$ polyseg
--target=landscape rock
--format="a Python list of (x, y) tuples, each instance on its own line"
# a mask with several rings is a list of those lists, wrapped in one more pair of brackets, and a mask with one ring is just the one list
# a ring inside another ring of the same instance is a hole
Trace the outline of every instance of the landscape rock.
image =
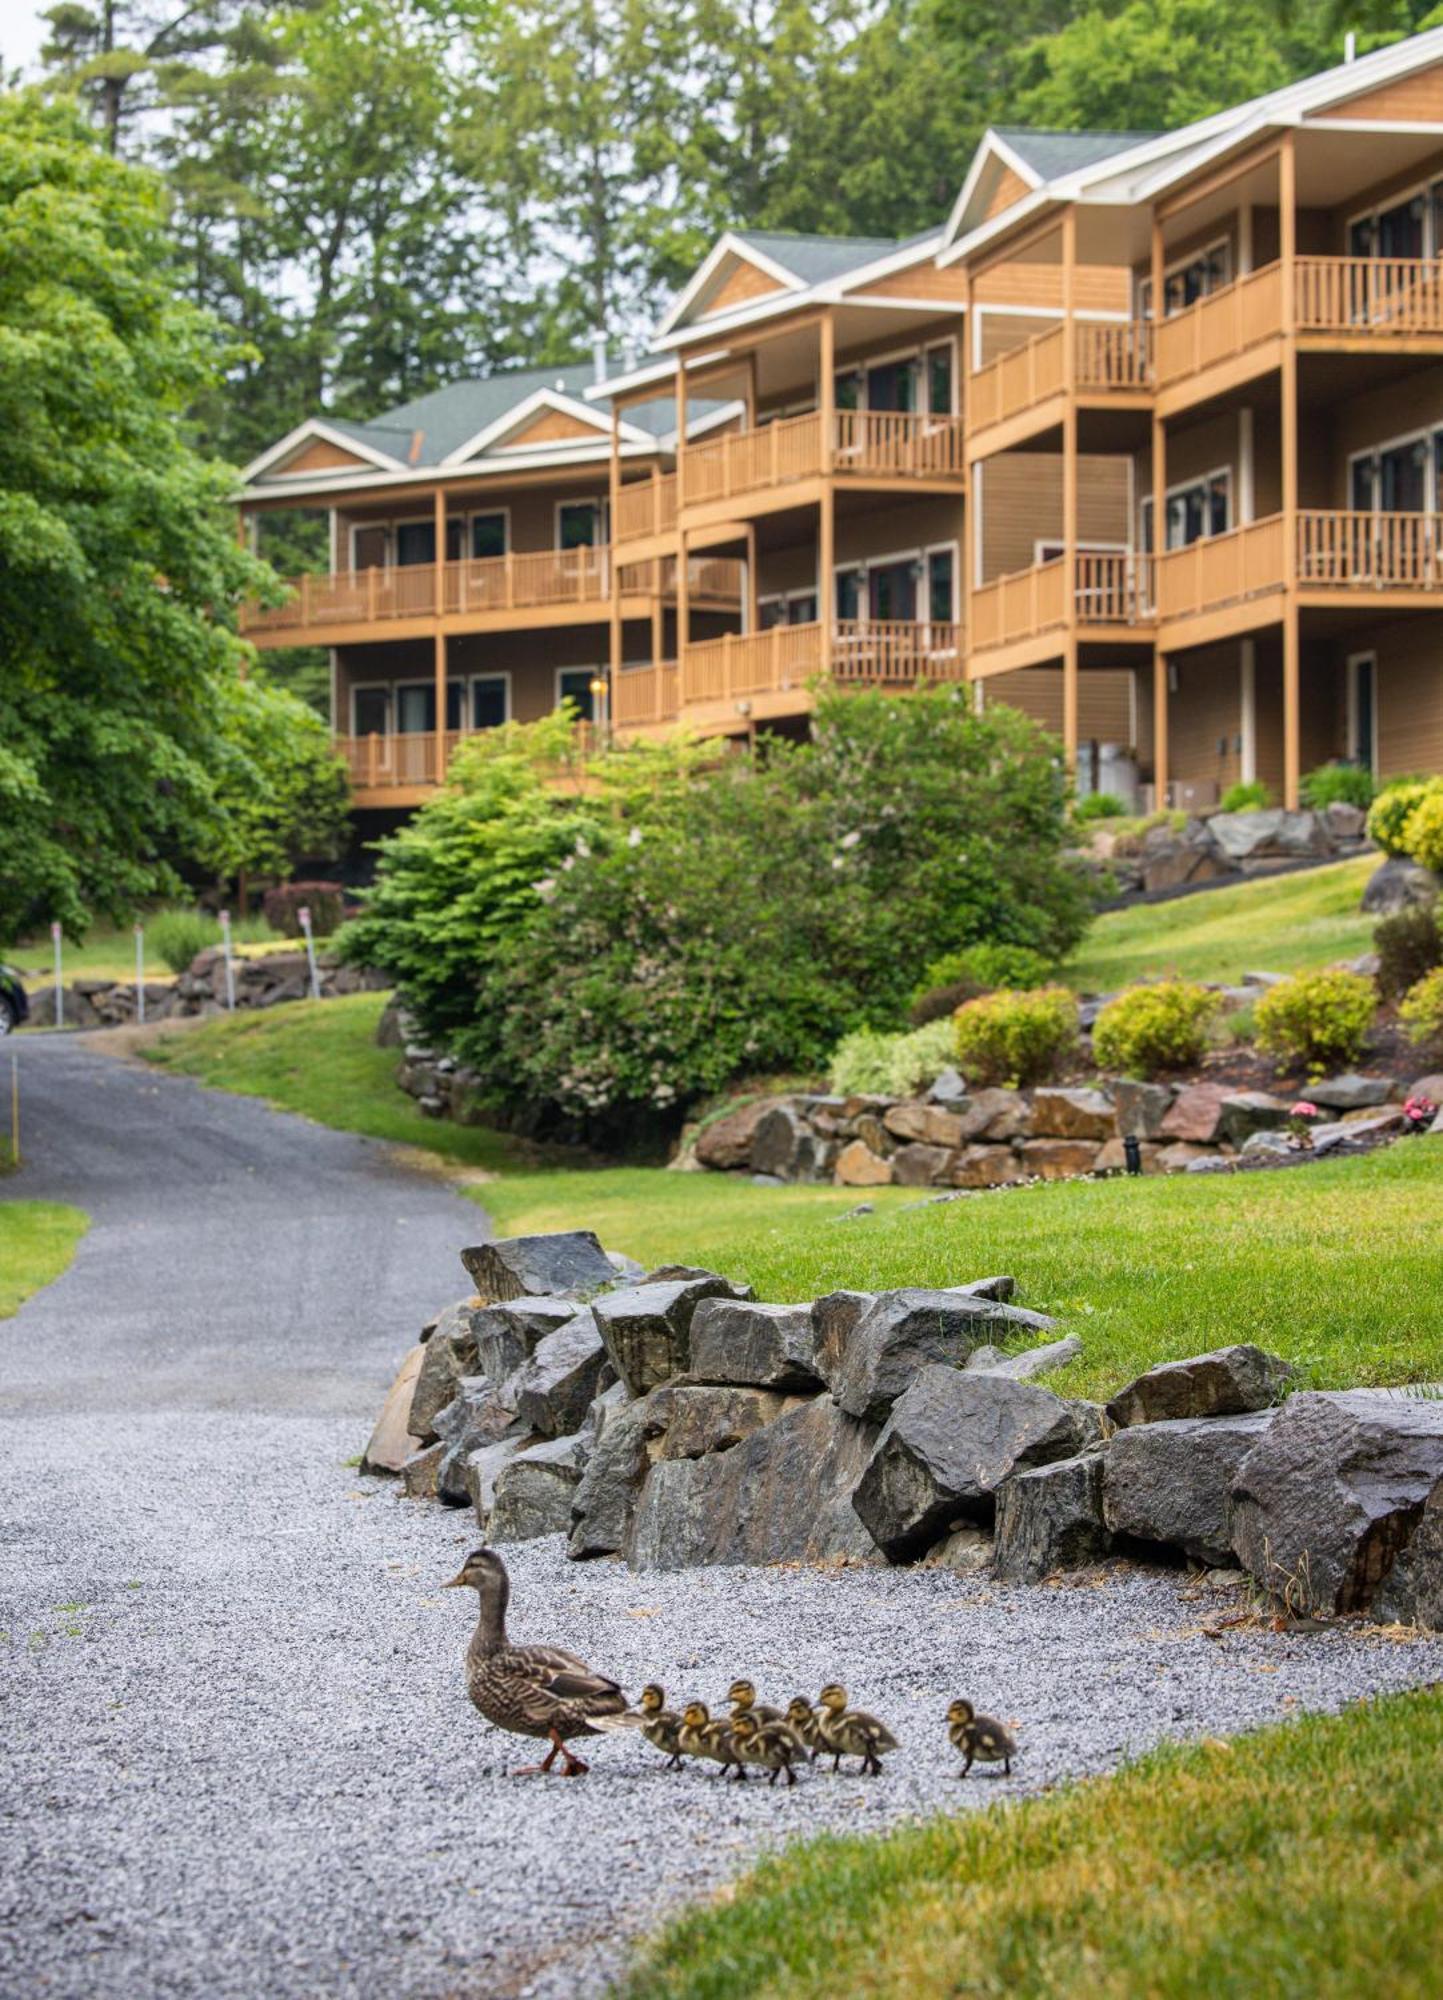
[(562, 1438), (579, 1430), (595, 1395), (602, 1366), (607, 1356), (594, 1313), (586, 1309), (565, 1324), (543, 1337), (506, 1388), (519, 1420), (546, 1438)]
[(893, 1177), (892, 1162), (879, 1156), (859, 1137), (843, 1147), (834, 1164), (833, 1177), (838, 1185), (863, 1187), (891, 1184)]
[(959, 1113), (966, 1111), (970, 1100), (967, 1086), (961, 1074), (954, 1068), (949, 1067), (943, 1070), (932, 1085), (928, 1094), (929, 1101)]
[(690, 1373), (698, 1382), (748, 1384), (771, 1389), (816, 1391), (821, 1385), (815, 1354), (812, 1308), (807, 1305), (781, 1305), (708, 1298), (697, 1304), (690, 1328)]
[(1342, 800), (1335, 800), (1323, 809), (1322, 816), (1330, 835), (1338, 842), (1349, 842), (1363, 839), (1366, 827), (1366, 810)]
[(774, 1174), (783, 1182), (809, 1179), (817, 1163), (817, 1141), (805, 1122), (791, 1104), (776, 1100), (766, 1108), (756, 1123), (750, 1153), (750, 1165), (753, 1171)]
[(520, 1541), (569, 1530), (573, 1501), (587, 1455), (587, 1441), (575, 1435), (551, 1439), (516, 1454), (500, 1470), (495, 1481), (493, 1501), (487, 1524), (488, 1539), (492, 1544)]
[(494, 1498), (495, 1484), (501, 1470), (518, 1454), (538, 1441), (529, 1433), (518, 1431), (514, 1435), (473, 1450), (466, 1454), (458, 1470), (469, 1500), (474, 1508), (479, 1529), (486, 1531)]
[(959, 1143), (985, 1140), (1000, 1144), (1024, 1136), (1031, 1128), (1031, 1110), (1021, 1092), (999, 1088), (986, 1088), (973, 1093), (965, 1110), (959, 1112), (961, 1123)]
[(1157, 1129), (1160, 1138), (1198, 1145), (1212, 1144), (1219, 1138), (1223, 1105), (1233, 1093), (1228, 1085), (1217, 1083), (1189, 1084), (1180, 1089)]
[(438, 1499), (438, 1473), (449, 1448), (444, 1442), (435, 1442), (413, 1453), (403, 1462), (400, 1472), (402, 1489), (408, 1498)]
[(1416, 1079), (1407, 1087), (1406, 1094), (1408, 1098), (1425, 1098), (1436, 1105), (1443, 1107), (1443, 1073), (1429, 1073)]
[(1433, 1488), (1411, 1537), (1381, 1585), (1373, 1606), (1374, 1615), (1382, 1622), (1392, 1622), (1443, 1631), (1443, 1480)]
[(905, 1186), (930, 1186), (945, 1178), (955, 1154), (942, 1146), (914, 1143), (900, 1146), (890, 1161), (893, 1182)]
[(930, 1364), (923, 1367), (895, 1405), (853, 1496), (853, 1507), (884, 1554), (896, 1562), (921, 1554), (959, 1517), (985, 1521), (991, 1517), (995, 1492), (1010, 1475), (1032, 1466), (1076, 1455), (1099, 1436), (1095, 1418), (1037, 1385)]
[(1088, 1088), (1039, 1088), (1034, 1094), (1032, 1104), (1032, 1132), (1038, 1138), (1102, 1141), (1115, 1136), (1119, 1129), (1113, 1101), (1101, 1091)]
[(814, 1365), (823, 1382), (834, 1391), (841, 1374), (843, 1358), (856, 1326), (877, 1295), (870, 1292), (840, 1290), (818, 1297), (811, 1307)]
[(957, 1113), (930, 1102), (907, 1101), (891, 1106), (883, 1116), (884, 1129), (899, 1141), (921, 1143), (933, 1148), (954, 1149), (962, 1140), (962, 1119)]
[(1099, 1452), (1091, 1451), (1012, 1474), (997, 1490), (993, 1558), (996, 1574), (1007, 1581), (1035, 1584), (1055, 1571), (1099, 1561), (1109, 1550), (1110, 1538), (1104, 1521), (1102, 1499), (1103, 1459)]
[(1075, 1335), (1069, 1335), (1060, 1340), (1008, 1355), (998, 1354), (995, 1360), (978, 1365), (977, 1356), (982, 1350), (974, 1351), (965, 1365), (967, 1373), (982, 1373), (1015, 1381), (1031, 1380), (1042, 1374), (1055, 1371), (1066, 1366), (1082, 1353), (1082, 1341)]
[(1240, 1147), (1240, 1157), (1245, 1159), (1266, 1156), (1285, 1158), (1293, 1156), (1297, 1150), (1292, 1144), (1288, 1134), (1280, 1130), (1265, 1130), (1253, 1133)]
[(471, 1321), (475, 1344), (476, 1370), (501, 1384), (520, 1371), (541, 1341), (575, 1319), (579, 1310), (575, 1303), (547, 1296), (524, 1296), (472, 1312)]
[(1230, 1561), (1229, 1492), (1239, 1465), (1265, 1434), (1276, 1414), (1268, 1409), (1222, 1417), (1189, 1417), (1140, 1425), (1115, 1434), (1103, 1455), (1103, 1502), (1105, 1526), (1113, 1534), (1179, 1548), (1197, 1561), (1216, 1565)]
[(405, 1429), (424, 1443), (436, 1436), (435, 1416), (454, 1399), (462, 1378), (483, 1372), (493, 1373), (479, 1362), (475, 1314), (465, 1301), (451, 1306), (439, 1315), (434, 1332), (425, 1342)]
[[(908, 1289), (878, 1293), (862, 1312), (841, 1345), (840, 1363), (826, 1376), (837, 1402), (853, 1417), (881, 1423), (923, 1366), (944, 1361), (956, 1369), (983, 1340), (1006, 1339), (1010, 1331), (1050, 1330), (1055, 1323), (1046, 1316), (1023, 1311), (1011, 1305), (943, 1290)], [(818, 1345), (818, 1366), (826, 1373), (832, 1358)]]
[(648, 1407), (648, 1400), (628, 1404), (609, 1415), (595, 1442), (592, 1452), (573, 1497), (568, 1555), (577, 1559), (620, 1551), (629, 1534), (636, 1502), (651, 1463), (649, 1443), (665, 1429), (665, 1413)]
[(420, 1448), (422, 1440), (409, 1431), (409, 1418), (416, 1382), (424, 1355), (424, 1346), (418, 1343), (407, 1355), (387, 1395), (362, 1457), (360, 1471), (371, 1474), (398, 1474), (407, 1458)]
[(943, 1568), (960, 1575), (973, 1575), (987, 1567), (992, 1561), (994, 1544), (991, 1532), (970, 1524), (965, 1524), (954, 1528), (931, 1547), (919, 1561), (922, 1568)]
[(461, 1259), (482, 1301), (499, 1301), (549, 1295), (582, 1299), (613, 1282), (615, 1274), (597, 1237), (591, 1231), (579, 1230), (500, 1239), (462, 1250)]
[(1205, 1147), (1190, 1142), (1175, 1141), (1170, 1144), (1160, 1147), (1155, 1155), (1154, 1164), (1156, 1171), (1164, 1174), (1187, 1171), (1195, 1162), (1205, 1160), (1210, 1161), (1218, 1157)]
[(1443, 1477), (1443, 1400), (1399, 1391), (1300, 1392), (1286, 1402), (1263, 1437), (1237, 1468), (1231, 1495), (1231, 1544), (1258, 1584), (1296, 1608), (1340, 1612), (1369, 1610)]
[(703, 1166), (716, 1170), (740, 1170), (749, 1166), (757, 1126), (774, 1100), (759, 1098), (714, 1120), (698, 1134), (692, 1149), (696, 1158)]
[(1275, 1404), (1292, 1372), (1286, 1362), (1251, 1343), (1236, 1344), (1154, 1367), (1121, 1389), (1107, 1405), (1107, 1417), (1120, 1428), (1182, 1418), (1223, 1416), (1261, 1410)]
[(1034, 1138), (1023, 1142), (1020, 1149), (1020, 1160), (1025, 1173), (1046, 1180), (1069, 1178), (1093, 1171), (1102, 1147), (1097, 1142), (1088, 1140)]
[(1173, 1088), (1160, 1084), (1119, 1078), (1112, 1086), (1112, 1094), (1119, 1135), (1151, 1140), (1158, 1137), (1174, 1096)]
[(1375, 1109), (1346, 1114), (1339, 1120), (1314, 1126), (1310, 1133), (1313, 1151), (1324, 1154), (1346, 1143), (1367, 1140), (1395, 1131), (1405, 1123), (1402, 1106), (1386, 1106)]
[(1426, 907), (1439, 897), (1440, 879), (1416, 862), (1404, 857), (1388, 857), (1371, 875), (1363, 891), (1360, 907), (1364, 913), (1376, 916), (1393, 914), (1412, 908)]
[(1026, 1170), (1021, 1161), (1008, 1146), (1000, 1144), (975, 1144), (967, 1147), (957, 1156), (952, 1165), (950, 1178), (954, 1186), (966, 1188), (983, 1188), (1015, 1184), (1026, 1178)]
[(1218, 1136), (1225, 1142), (1240, 1148), (1253, 1133), (1278, 1129), (1286, 1125), (1291, 1109), (1291, 1103), (1270, 1094), (1259, 1091), (1234, 1092), (1222, 1100), (1218, 1120)]
[(1393, 1086), (1388, 1078), (1348, 1073), (1308, 1085), (1304, 1094), (1308, 1100), (1326, 1109), (1343, 1112), (1384, 1105), (1391, 1099)]
[(1311, 811), (1265, 808), (1260, 810), (1212, 815), (1207, 823), (1209, 837), (1222, 854), (1236, 862), (1244, 862), (1262, 855), (1304, 857), (1333, 852), (1334, 843), (1322, 815)]
[(641, 1397), (658, 1384), (690, 1371), (690, 1327), (696, 1307), (704, 1298), (735, 1295), (730, 1282), (713, 1273), (696, 1277), (646, 1282), (595, 1299), (593, 1309), (608, 1356), (632, 1396)]
[(1004, 1303), (1012, 1300), (1016, 1290), (1016, 1280), (1012, 1274), (996, 1274), (944, 1288), (958, 1296), (991, 1300)]
[(817, 1397), (726, 1450), (693, 1459), (668, 1459), (655, 1465), (645, 1483), (627, 1550), (634, 1568), (674, 1570), (699, 1564), (755, 1564), (867, 1559), (876, 1553), (850, 1505), (850, 1496), (867, 1463), (877, 1436), (875, 1427), (852, 1420), (827, 1399)]
[(666, 1424), (656, 1453), (657, 1459), (692, 1458), (729, 1450), (754, 1432), (767, 1426), (795, 1405), (794, 1400), (778, 1392), (738, 1385), (696, 1385), (671, 1383), (653, 1391), (648, 1401), (651, 1411)]

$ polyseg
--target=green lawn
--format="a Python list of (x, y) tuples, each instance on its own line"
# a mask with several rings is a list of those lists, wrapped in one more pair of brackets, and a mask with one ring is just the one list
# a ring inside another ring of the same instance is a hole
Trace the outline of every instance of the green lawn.
[(0, 1202), (0, 1319), (13, 1315), (28, 1296), (54, 1281), (68, 1268), (79, 1242), (89, 1226), (89, 1218), (79, 1209), (55, 1203), (27, 1201)]
[(1435, 1689), (1378, 1701), (1335, 1718), (1307, 1717), (1226, 1743), (1164, 1748), (1118, 1774), (998, 1809), (933, 1820), (880, 1839), (829, 1838), (791, 1847), (730, 1893), (683, 1916), (664, 1932), (620, 1992), (626, 2000), (830, 2000), (840, 1994), (936, 2000), (960, 1995), (1090, 2000), (1255, 2000), (1255, 1996), (1309, 1995), (1322, 2000), (1433, 2000), (1439, 1990), (1439, 1939), (1443, 1916), (1443, 1822), (1436, 1805), (1443, 1774), (1443, 1693)]
[(307, 1001), (211, 1019), (144, 1046), (139, 1052), (150, 1061), (213, 1086), (258, 1097), (321, 1123), (381, 1139), (424, 1147), (448, 1162), (491, 1170), (507, 1157), (508, 1141), (493, 1131), (428, 1119), (394, 1083), (399, 1051), (376, 1046), (374, 1036), (386, 995), (365, 993), (316, 1003)]
[(1258, 880), (1184, 897), (1172, 902), (1104, 913), (1097, 919), (1065, 974), (1069, 984), (1082, 991), (1108, 992), (1143, 976), (1171, 971), (1194, 978), (1236, 983), (1245, 971), (1259, 969), (1288, 972), (1358, 955), (1370, 949), (1373, 921), (1358, 909), (1362, 889), (1378, 858), (1372, 856), (1279, 878)]

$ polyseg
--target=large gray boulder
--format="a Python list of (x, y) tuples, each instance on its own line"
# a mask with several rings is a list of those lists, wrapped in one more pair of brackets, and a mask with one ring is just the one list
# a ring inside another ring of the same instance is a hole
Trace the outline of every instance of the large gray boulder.
[(1386, 858), (1369, 878), (1360, 901), (1363, 913), (1381, 916), (1427, 906), (1438, 899), (1440, 887), (1440, 878), (1416, 862), (1400, 856)]
[(1116, 1433), (1104, 1452), (1103, 1501), (1105, 1527), (1115, 1535), (1177, 1547), (1198, 1561), (1219, 1565), (1230, 1560), (1229, 1493), (1237, 1468), (1266, 1432), (1275, 1413), (1266, 1410), (1222, 1417), (1192, 1417), (1148, 1423)]
[(1100, 1420), (1089, 1406), (1070, 1403), (1037, 1386), (934, 1364), (923, 1367), (909, 1389), (898, 1399), (853, 1496), (853, 1506), (879, 1547), (894, 1562), (920, 1555), (959, 1518), (987, 1521), (993, 1514), (993, 1496), (1005, 1480), (1020, 1470), (1077, 1454), (1100, 1438)]
[(478, 1526), (484, 1533), (487, 1529), (494, 1498), (495, 1483), (501, 1471), (515, 1456), (539, 1442), (532, 1434), (517, 1430), (516, 1434), (468, 1452), (458, 1469), (467, 1497), (474, 1508)]
[(791, 1561), (859, 1560), (876, 1555), (870, 1539), (851, 1508), (851, 1496), (876, 1441), (876, 1428), (850, 1419), (826, 1397), (811, 1400), (728, 1450), (693, 1459), (667, 1459), (653, 1466), (642, 1493), (626, 1553), (637, 1569), (677, 1569), (700, 1564), (762, 1564)]
[(656, 1453), (660, 1459), (693, 1458), (728, 1450), (796, 1406), (796, 1400), (777, 1392), (739, 1385), (710, 1386), (669, 1383), (651, 1392), (646, 1407), (666, 1424)]
[(435, 1483), (436, 1497), (451, 1505), (463, 1505), (472, 1497), (465, 1467), (471, 1453), (511, 1435), (524, 1434), (528, 1427), (518, 1423), (515, 1414), (486, 1377), (466, 1377), (459, 1383), (457, 1396), (435, 1418), (436, 1433), (445, 1450), (438, 1467)]
[(613, 1283), (616, 1275), (597, 1237), (591, 1231), (572, 1231), (501, 1239), (464, 1249), (460, 1257), (482, 1300), (495, 1301), (542, 1295), (557, 1295), (582, 1299)]
[(1266, 1590), (1298, 1607), (1341, 1612), (1370, 1609), (1443, 1478), (1443, 1399), (1400, 1391), (1301, 1392), (1287, 1401), (1264, 1436), (1239, 1465), (1231, 1492), (1231, 1542), (1241, 1562)]
[(1103, 1519), (1102, 1494), (1103, 1459), (1100, 1452), (1092, 1451), (1012, 1474), (997, 1490), (993, 1560), (997, 1575), (1007, 1581), (1035, 1583), (1056, 1571), (1097, 1561), (1107, 1554), (1111, 1542)]
[(820, 1296), (811, 1307), (814, 1364), (820, 1377), (829, 1388), (834, 1388), (840, 1375), (844, 1353), (858, 1322), (875, 1299), (875, 1294), (861, 1291), (840, 1290)]
[(1026, 1312), (1011, 1305), (950, 1290), (907, 1289), (876, 1294), (840, 1342), (840, 1363), (833, 1365), (831, 1348), (818, 1343), (818, 1364), (841, 1407), (854, 1417), (880, 1423), (926, 1364), (943, 1362), (958, 1366), (983, 1342), (1005, 1341), (1010, 1334), (1052, 1329), (1055, 1322), (1043, 1315)]
[(568, 1555), (577, 1559), (620, 1551), (628, 1536), (638, 1496), (653, 1460), (649, 1446), (665, 1427), (665, 1414), (649, 1406), (649, 1400), (631, 1403), (611, 1412), (597, 1434), (594, 1448), (573, 1497)]
[(1374, 1616), (1381, 1620), (1443, 1631), (1443, 1481), (1434, 1486), (1411, 1537), (1383, 1582), (1373, 1604)]
[(480, 1363), (476, 1327), (477, 1316), (464, 1301), (442, 1311), (423, 1350), (406, 1424), (408, 1433), (425, 1443), (436, 1437), (435, 1420), (438, 1413), (453, 1400), (463, 1377), (492, 1372)]
[(575, 1319), (579, 1310), (576, 1303), (547, 1296), (527, 1296), (474, 1311), (472, 1318), (478, 1369), (500, 1384), (522, 1369), (541, 1341)]
[(1260, 1132), (1277, 1130), (1287, 1125), (1291, 1108), (1289, 1101), (1262, 1091), (1241, 1091), (1230, 1095), (1222, 1101), (1219, 1119), (1219, 1135), (1224, 1142), (1239, 1148), (1251, 1137)]
[(980, 1373), (1017, 1381), (1031, 1380), (1042, 1374), (1062, 1369), (1082, 1353), (1082, 1341), (1075, 1335), (1068, 1335), (1061, 1340), (1022, 1350), (1008, 1356), (995, 1350), (975, 1349), (965, 1365), (967, 1373)]
[(575, 1435), (548, 1440), (518, 1453), (501, 1468), (495, 1482), (493, 1502), (487, 1526), (488, 1540), (497, 1543), (520, 1541), (569, 1530), (574, 1499), (590, 1447), (587, 1438)]
[(1032, 1132), (1036, 1137), (1102, 1141), (1115, 1136), (1118, 1131), (1117, 1115), (1112, 1099), (1100, 1091), (1090, 1088), (1037, 1088), (1032, 1098)]
[(1120, 1390), (1107, 1405), (1107, 1415), (1119, 1428), (1190, 1417), (1212, 1417), (1265, 1409), (1275, 1404), (1292, 1372), (1287, 1363), (1252, 1344), (1242, 1343), (1156, 1366)]
[(791, 1103), (783, 1100), (771, 1104), (758, 1119), (753, 1131), (749, 1162), (753, 1172), (766, 1173), (784, 1181), (803, 1181), (815, 1178), (819, 1170), (822, 1148), (808, 1125)]
[(1208, 833), (1215, 847), (1231, 860), (1241, 863), (1264, 855), (1298, 857), (1333, 852), (1334, 842), (1322, 815), (1309, 811), (1268, 808), (1251, 811), (1213, 814), (1207, 822)]
[(702, 1299), (695, 1308), (690, 1327), (690, 1374), (700, 1382), (746, 1384), (781, 1390), (814, 1390), (821, 1386), (815, 1358), (811, 1306), (783, 1305), (712, 1297)]
[(1111, 1087), (1119, 1135), (1149, 1140), (1158, 1138), (1175, 1093), (1169, 1085), (1118, 1078)]
[(1304, 1094), (1312, 1102), (1322, 1107), (1340, 1113), (1381, 1106), (1390, 1102), (1394, 1086), (1389, 1078), (1349, 1072), (1314, 1083), (1309, 1083)]
[(697, 1306), (706, 1298), (735, 1296), (734, 1289), (726, 1279), (707, 1273), (699, 1277), (647, 1282), (597, 1299), (592, 1307), (610, 1360), (631, 1394), (637, 1397), (677, 1375), (691, 1372), (690, 1328)]
[(565, 1437), (579, 1430), (596, 1393), (606, 1351), (593, 1313), (587, 1308), (538, 1342), (528, 1359), (506, 1385), (506, 1394), (525, 1426), (549, 1438)]

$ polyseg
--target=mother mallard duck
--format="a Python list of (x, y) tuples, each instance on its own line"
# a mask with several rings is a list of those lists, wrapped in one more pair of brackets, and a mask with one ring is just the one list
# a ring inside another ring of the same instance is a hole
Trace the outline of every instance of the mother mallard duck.
[(443, 1588), (471, 1587), (479, 1594), (479, 1618), (465, 1657), (466, 1686), (470, 1699), (488, 1721), (511, 1733), (548, 1739), (552, 1746), (542, 1764), (525, 1767), (514, 1775), (549, 1773), (559, 1753), (563, 1776), (582, 1774), (590, 1767), (565, 1747), (569, 1738), (638, 1727), (643, 1718), (630, 1713), (627, 1698), (620, 1686), (566, 1650), (546, 1645), (511, 1645), (505, 1627), (511, 1585), (504, 1562), (494, 1550), (484, 1547), (471, 1551), (461, 1569)]

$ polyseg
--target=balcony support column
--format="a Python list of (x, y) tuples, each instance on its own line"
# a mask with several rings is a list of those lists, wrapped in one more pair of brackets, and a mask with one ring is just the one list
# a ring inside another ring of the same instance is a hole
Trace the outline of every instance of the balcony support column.
[(819, 506), (818, 551), (818, 617), (820, 625), (820, 667), (823, 674), (830, 674), (832, 668), (836, 597), (834, 573), (835, 569), (835, 498), (833, 482), (824, 478)]
[(605, 556), (609, 604), (609, 657), (611, 689), (614, 700), (622, 663), (622, 617), (619, 567), (616, 560), (616, 527), (619, 503), (620, 473), (619, 409), (613, 400), (611, 414), (608, 521), (607, 543)]
[(748, 522), (745, 529), (746, 593), (742, 609), (744, 614), (743, 630), (750, 634), (759, 629), (757, 562), (757, 541), (755, 524)]
[(1282, 291), (1281, 438), (1284, 546), (1283, 685), (1283, 784), (1285, 809), (1295, 810), (1299, 804), (1300, 772), (1300, 646), (1297, 571), (1298, 502), (1298, 359), (1294, 336), (1296, 324), (1296, 168), (1294, 135), (1290, 130), (1283, 135), (1279, 156), (1279, 218)]
[(446, 494), (444, 488), (438, 486), (434, 498), (434, 612), (438, 619), (444, 615), (445, 607), (446, 513)]
[[(1152, 573), (1148, 596), (1155, 610), (1160, 611), (1162, 568), (1167, 539), (1167, 440), (1165, 423), (1154, 407), (1151, 429), (1152, 527), (1150, 560)], [(1169, 777), (1168, 657), (1159, 649), (1154, 653), (1153, 698), (1153, 750), (1155, 802), (1158, 810), (1166, 806)], [(1150, 279), (1154, 364), (1156, 368), (1159, 331), (1164, 317), (1165, 251), (1162, 223), (1154, 207), (1151, 230)]]
[(687, 535), (685, 529), (678, 532), (677, 579), (677, 651), (679, 664), (683, 661), (689, 642), (689, 556)]
[(1154, 656), (1153, 719), (1154, 800), (1156, 809), (1166, 808), (1169, 780), (1169, 723), (1168, 714), (1170, 661), (1167, 655), (1158, 649)]
[(836, 420), (835, 381), (835, 325), (832, 309), (828, 308), (823, 314), (819, 324), (819, 375), (817, 404), (820, 424), (820, 469), (824, 479), (830, 475), (833, 463)]
[(447, 671), (447, 639), (438, 627), (434, 637), (436, 727), (434, 742), (434, 778), (438, 785), (443, 783), (446, 775)]
[(1063, 491), (1063, 529), (1066, 630), (1063, 660), (1063, 736), (1065, 760), (1076, 785), (1079, 739), (1078, 638), (1078, 420), (1076, 390), (1076, 352), (1074, 306), (1077, 210), (1070, 204), (1062, 218), (1062, 299), (1064, 348)]

